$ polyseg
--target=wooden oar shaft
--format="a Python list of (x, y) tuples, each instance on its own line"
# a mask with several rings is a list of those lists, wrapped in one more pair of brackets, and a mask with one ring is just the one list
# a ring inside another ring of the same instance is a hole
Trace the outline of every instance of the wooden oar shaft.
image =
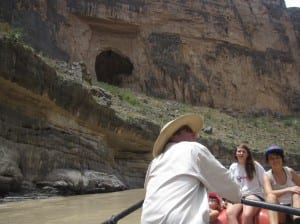
[(141, 207), (144, 201), (144, 199), (134, 204), (128, 208), (122, 211), (116, 215), (111, 216), (111, 218), (101, 223), (102, 224), (116, 224), (119, 220), (136, 210)]
[[(278, 211), (281, 212), (292, 215), (296, 215), (300, 216), (300, 209), (287, 206), (270, 203), (259, 201), (242, 198), (241, 203), (247, 205), (255, 207), (264, 208), (270, 210)], [(134, 204), (116, 215), (112, 215), (111, 218), (101, 223), (102, 224), (116, 224), (119, 220), (138, 209), (139, 208), (143, 205), (144, 199)]]
[(300, 208), (295, 208), (288, 206), (281, 205), (270, 203), (259, 201), (251, 200), (242, 198), (241, 203), (246, 205), (263, 208), (270, 210), (278, 211), (281, 212), (292, 215), (296, 215), (300, 216)]

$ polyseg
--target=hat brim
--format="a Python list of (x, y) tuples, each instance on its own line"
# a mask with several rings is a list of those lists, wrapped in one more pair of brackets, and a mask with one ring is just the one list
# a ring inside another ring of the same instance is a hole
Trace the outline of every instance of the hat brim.
[(187, 114), (179, 117), (169, 122), (162, 128), (160, 133), (155, 142), (153, 148), (153, 156), (155, 157), (160, 154), (163, 150), (165, 145), (168, 141), (179, 128), (185, 125), (189, 126), (196, 135), (202, 128), (203, 126), (203, 120), (202, 116), (195, 114)]
[(272, 146), (271, 146), (268, 148), (267, 149), (265, 153), (266, 157), (267, 156), (271, 153), (279, 153), (283, 154), (283, 149), (281, 147), (274, 145)]

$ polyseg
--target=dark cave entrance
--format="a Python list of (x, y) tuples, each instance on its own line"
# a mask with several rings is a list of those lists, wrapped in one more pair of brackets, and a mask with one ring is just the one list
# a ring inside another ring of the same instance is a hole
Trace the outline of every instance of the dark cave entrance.
[(97, 79), (98, 81), (102, 81), (113, 85), (120, 86), (125, 76), (129, 76), (132, 74), (133, 66), (129, 59), (111, 50), (107, 50), (102, 52), (96, 57), (95, 68)]

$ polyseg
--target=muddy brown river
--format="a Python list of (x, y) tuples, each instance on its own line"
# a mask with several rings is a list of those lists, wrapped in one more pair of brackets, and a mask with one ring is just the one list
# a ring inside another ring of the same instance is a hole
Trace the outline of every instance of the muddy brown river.
[[(60, 197), (54, 197), (46, 199), (31, 200), (15, 202), (9, 202), (0, 204), (0, 224), (99, 224), (112, 216), (117, 214), (131, 206), (144, 198), (144, 189), (135, 189), (126, 191), (101, 194), (93, 194), (76, 196)], [(141, 209), (139, 209), (120, 220), (117, 224), (134, 224), (140, 222)]]

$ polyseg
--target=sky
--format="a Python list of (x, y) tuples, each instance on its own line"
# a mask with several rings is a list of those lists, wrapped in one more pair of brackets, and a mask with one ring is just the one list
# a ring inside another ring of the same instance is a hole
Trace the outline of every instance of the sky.
[(300, 0), (285, 0), (286, 7), (300, 7)]

